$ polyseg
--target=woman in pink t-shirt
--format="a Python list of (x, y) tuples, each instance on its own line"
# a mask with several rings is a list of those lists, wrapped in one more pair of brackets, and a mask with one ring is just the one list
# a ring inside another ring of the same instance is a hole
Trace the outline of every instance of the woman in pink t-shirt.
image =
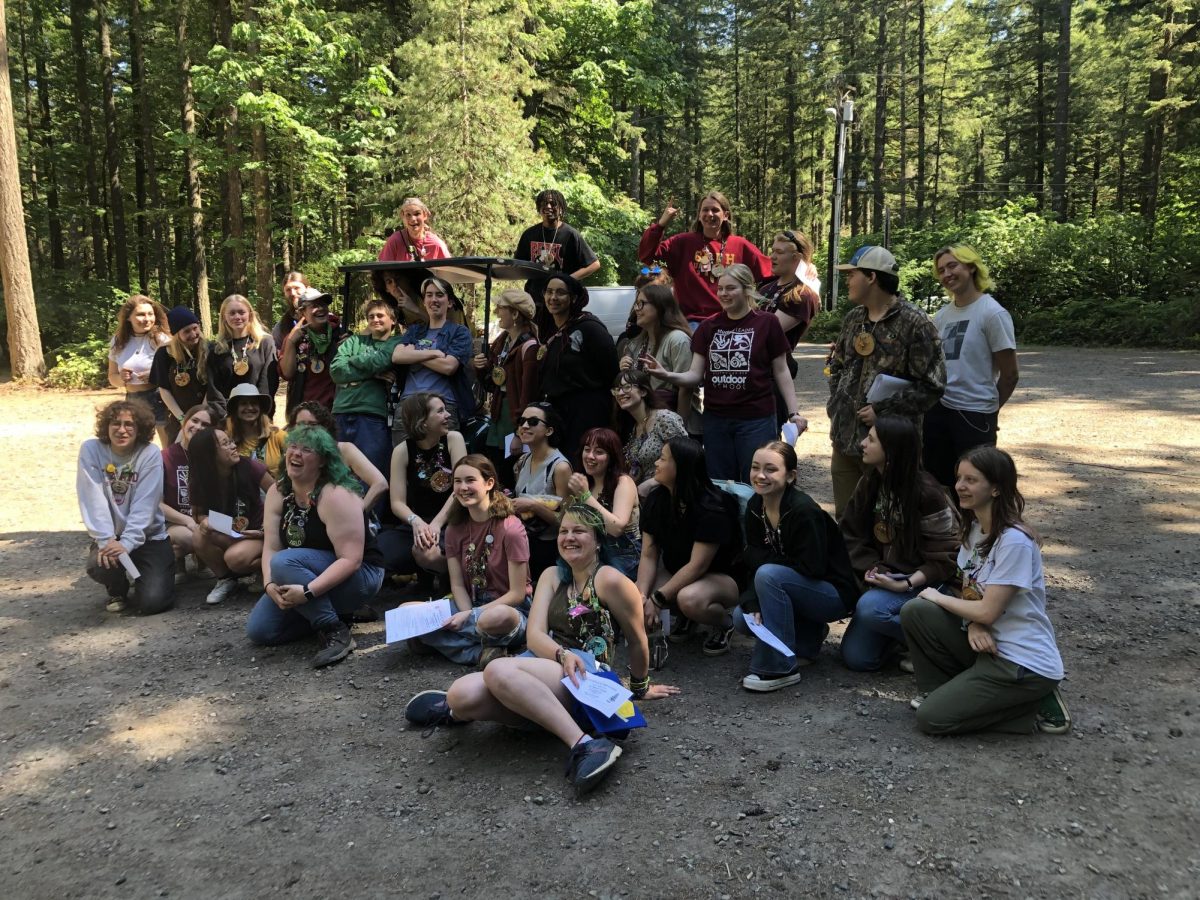
[(485, 666), (493, 659), (521, 649), (525, 642), (526, 617), (530, 606), (529, 547), (524, 526), (514, 513), (512, 503), (500, 490), (496, 471), (490, 460), (479, 454), (468, 454), (455, 464), (451, 477), (455, 502), (450, 511), (445, 537), (445, 553), (448, 566), (454, 612), (439, 629), (415, 639), (459, 664)]
[(389, 236), (377, 258), (381, 261), (420, 261), (449, 258), (451, 254), (444, 240), (429, 228), (428, 224), (432, 219), (432, 213), (423, 201), (416, 197), (409, 197), (403, 201), (400, 209), (403, 225)]

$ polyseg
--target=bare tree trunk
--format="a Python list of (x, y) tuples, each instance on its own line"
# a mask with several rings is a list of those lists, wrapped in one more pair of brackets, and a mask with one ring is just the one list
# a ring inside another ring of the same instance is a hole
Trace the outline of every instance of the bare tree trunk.
[[(147, 218), (150, 214), (147, 202), (146, 175), (146, 152), (139, 128), (134, 143), (135, 181), (135, 202), (137, 211), (135, 220), (136, 250), (139, 291), (144, 294), (150, 291), (149, 232)], [(130, 76), (133, 99), (139, 122), (144, 106), (148, 103), (144, 72), (145, 61), (141, 35), (140, 0), (130, 0), (129, 38), (130, 42)], [(159, 296), (165, 303), (165, 293), (160, 291)]]
[(923, 224), (925, 213), (926, 173), (926, 65), (927, 45), (925, 15), (925, 0), (918, 0), (918, 84), (917, 101), (918, 105), (917, 140), (917, 171), (915, 192), (916, 222), (918, 227)]
[(902, 6), (899, 63), (899, 203), (900, 222), (907, 223), (908, 156), (907, 151), (907, 131), (908, 127), (907, 110), (907, 47), (908, 9)]
[(116, 110), (114, 92), (112, 47), (104, 0), (97, 0), (96, 4), (102, 65), (103, 103), (104, 112), (106, 163), (109, 181), (110, 218), (115, 254), (115, 281), (122, 290), (128, 292), (130, 288), (127, 234), (125, 221), (123, 191), (120, 178), (120, 149), (118, 143)]
[(17, 381), (33, 380), (44, 376), (45, 372), (28, 252), (20, 179), (14, 112), (12, 103), (4, 0), (0, 0), (0, 280), (3, 286), (7, 323), (7, 340), (13, 378)]
[(943, 70), (938, 99), (938, 110), (935, 143), (934, 171), (931, 202), (931, 225), (937, 225), (937, 219), (940, 184), (941, 160), (943, 141), (943, 133), (945, 102), (945, 89), (948, 72), (949, 56), (943, 60)]
[(49, 96), (49, 80), (47, 72), (46, 57), (49, 51), (43, 37), (43, 17), (40, 3), (33, 3), (33, 40), (35, 47), (35, 69), (39, 108), (39, 125), (41, 132), (40, 146), (43, 154), (47, 183), (46, 191), (51, 261), (52, 268), (59, 271), (65, 268), (64, 246), (58, 194), (56, 164), (53, 150), (54, 135)]
[[(242, 203), (242, 185), (238, 147), (238, 106), (231, 102), (224, 108), (222, 128), (225, 157), (225, 169), (221, 194), (224, 202), (223, 221), (228, 233), (223, 252), (223, 271), (226, 294), (232, 293), (245, 294), (247, 290), (243, 243), (244, 235), (244, 219)], [(232, 52), (232, 12), (230, 0), (219, 0), (216, 5), (218, 41)]]
[(1053, 201), (1052, 208), (1059, 221), (1067, 221), (1067, 164), (1069, 145), (1069, 130), (1068, 126), (1069, 110), (1071, 56), (1071, 0), (1060, 0), (1060, 27), (1058, 40), (1055, 131), (1055, 146), (1051, 189)]
[(1036, 34), (1037, 41), (1035, 50), (1036, 80), (1035, 114), (1036, 126), (1036, 145), (1034, 159), (1034, 170), (1032, 182), (1038, 210), (1044, 209), (1045, 199), (1045, 178), (1047, 138), (1046, 133), (1045, 71), (1045, 5), (1050, 0), (1035, 0), (1037, 29)]
[(184, 161), (188, 200), (190, 209), (192, 279), (195, 305), (205, 337), (211, 336), (211, 312), (208, 291), (208, 278), (204, 234), (204, 224), (199, 165), (192, 147), (196, 132), (194, 102), (191, 77), (191, 65), (187, 34), (188, 0), (180, 0), (177, 24), (177, 43), (180, 54), (182, 132), (185, 138)]
[(786, 165), (788, 181), (786, 220), (789, 227), (798, 227), (798, 183), (796, 138), (797, 86), (798, 69), (795, 49), (796, 40), (793, 32), (795, 25), (795, 5), (793, 0), (788, 0), (786, 9), (787, 37), (788, 45), (786, 73), (787, 84), (785, 97), (786, 103), (786, 120), (785, 120), (787, 147)]
[(886, 106), (887, 96), (886, 65), (886, 3), (877, 3), (878, 21), (875, 52), (876, 58), (876, 82), (874, 120), (873, 192), (872, 228), (876, 232), (880, 232), (883, 228), (885, 197), (884, 188), (884, 155), (886, 135)]
[[(252, 177), (252, 191), (255, 232), (255, 261), (257, 304), (258, 313), (264, 323), (274, 324), (274, 264), (271, 242), (271, 211), (267, 143), (265, 127), (261, 120), (256, 119), (251, 126), (252, 156), (255, 166)], [(250, 58), (257, 57), (259, 50), (257, 37), (258, 17), (257, 8), (253, 2), (246, 2), (247, 19), (251, 27), (251, 35), (248, 51)], [(250, 90), (256, 94), (261, 94), (263, 87), (260, 77), (250, 81)]]
[(1146, 103), (1147, 110), (1141, 164), (1141, 214), (1145, 222), (1153, 227), (1156, 218), (1159, 183), (1167, 112), (1161, 106), (1161, 102), (1166, 99), (1169, 85), (1170, 59), (1173, 43), (1174, 6), (1166, 3), (1167, 10), (1162, 22), (1162, 40), (1157, 57), (1157, 64), (1151, 70)]
[(740, 42), (740, 8), (738, 3), (733, 2), (733, 95), (734, 137), (733, 151), (734, 181), (733, 204), (736, 209), (742, 206), (741, 189), (741, 161), (742, 151), (741, 138), (742, 134), (741, 123), (741, 84), (740, 75), (741, 65)]
[[(26, 5), (22, 3), (17, 19), (19, 32), (21, 67), (21, 80), (23, 92), (22, 102), (28, 149), (27, 156), (29, 175), (30, 197), (34, 206), (39, 205), (40, 197), (38, 174), (37, 145), (33, 116), (33, 101), (29, 68), (29, 54), (27, 36), (27, 24), (29, 20)], [(32, 242), (35, 264), (40, 266), (43, 253), (43, 248), (39, 229), (31, 219), (28, 224), (27, 244)]]
[(173, 296), (170, 283), (168, 261), (168, 239), (164, 225), (162, 196), (158, 179), (151, 98), (145, 84), (145, 64), (142, 38), (140, 0), (131, 0), (131, 52), (136, 70), (138, 133), (137, 143), (145, 169), (148, 209), (147, 214), (150, 237), (150, 254), (158, 283), (158, 295), (166, 303)]
[[(72, 53), (74, 57), (77, 107), (80, 123), (80, 143), (85, 149), (95, 146), (91, 118), (91, 104), (87, 68), (87, 57), (84, 41), (84, 18), (86, 14), (86, 0), (70, 0), (70, 15), (72, 42)], [(107, 259), (104, 238), (104, 223), (94, 153), (84, 152), (84, 176), (89, 209), (87, 225), (91, 237), (94, 273), (100, 279), (108, 278)]]

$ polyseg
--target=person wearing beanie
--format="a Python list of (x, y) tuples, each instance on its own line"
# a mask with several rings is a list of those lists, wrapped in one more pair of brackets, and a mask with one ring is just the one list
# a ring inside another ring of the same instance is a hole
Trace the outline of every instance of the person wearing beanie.
[(206, 402), (210, 397), (210, 386), (206, 370), (210, 344), (203, 336), (199, 319), (187, 306), (176, 306), (166, 315), (172, 338), (156, 351), (149, 375), (149, 381), (156, 389), (169, 414), (165, 424), (168, 444), (177, 441), (186, 410)]

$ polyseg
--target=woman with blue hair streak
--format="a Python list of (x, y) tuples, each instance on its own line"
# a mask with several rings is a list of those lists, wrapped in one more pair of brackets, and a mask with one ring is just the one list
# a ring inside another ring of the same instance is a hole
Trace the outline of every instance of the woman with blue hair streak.
[(382, 557), (366, 524), (356, 479), (342, 460), (334, 439), (321, 427), (301, 425), (289, 431), (284, 457), (284, 468), (277, 483), (270, 488), (265, 502), (262, 570), (265, 592), (251, 612), (246, 628), (250, 641), (267, 646), (287, 643), (315, 633), (320, 647), (312, 662), (316, 669), (341, 661), (354, 649), (354, 642), (342, 617), (359, 608), (377, 593), (384, 577)]
[(598, 512), (585, 504), (573, 503), (565, 508), (558, 531), (558, 564), (541, 574), (526, 628), (527, 652), (520, 656), (494, 660), (484, 671), (459, 678), (447, 691), (425, 691), (412, 698), (405, 711), (409, 721), (426, 727), (451, 726), (481, 719), (518, 727), (532, 722), (556, 735), (570, 750), (566, 775), (582, 794), (598, 785), (621, 754), (621, 748), (606, 737), (591, 737), (573, 713), (574, 702), (561, 680), (566, 676), (576, 683), (615, 661), (615, 628), (618, 624), (629, 645), (629, 687), (640, 702), (678, 695), (678, 687), (650, 684), (648, 642), (641, 615), (641, 599), (636, 585), (608, 562), (604, 521)]

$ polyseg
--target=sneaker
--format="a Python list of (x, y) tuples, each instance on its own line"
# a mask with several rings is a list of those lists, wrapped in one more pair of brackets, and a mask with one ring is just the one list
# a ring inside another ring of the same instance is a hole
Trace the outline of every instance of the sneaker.
[(126, 607), (126, 598), (121, 596), (113, 595), (108, 598), (106, 602), (106, 611), (110, 613), (120, 613), (124, 611)]
[(237, 593), (239, 586), (239, 582), (235, 576), (228, 576), (219, 578), (206, 597), (206, 603), (209, 605), (216, 605), (233, 596)]
[(802, 677), (799, 668), (791, 673), (772, 677), (764, 677), (753, 673), (746, 676), (742, 679), (742, 685), (744, 689), (754, 692), (772, 692), (799, 683)]
[(508, 652), (507, 648), (498, 646), (484, 646), (482, 650), (478, 666), (479, 670), (482, 671), (492, 662), (497, 659), (503, 658), (508, 656)]
[(664, 667), (669, 655), (669, 641), (666, 635), (659, 633), (650, 637), (650, 667), (655, 670), (660, 670)]
[(669, 630), (668, 640), (673, 643), (679, 643), (687, 640), (694, 634), (694, 623), (680, 612), (672, 613), (670, 632)]
[(1058, 735), (1065, 734), (1071, 730), (1071, 717), (1057, 685), (1051, 693), (1044, 697), (1037, 712), (1036, 727), (1042, 733)]
[(912, 709), (915, 710), (919, 709), (928, 695), (923, 693), (922, 693), (911, 699), (909, 704)]
[(904, 654), (899, 657), (898, 664), (900, 671), (909, 674), (914, 674), (915, 670), (912, 661), (908, 654)]
[(718, 627), (712, 630), (702, 646), (702, 652), (708, 656), (717, 656), (725, 654), (729, 649), (730, 642), (735, 629), (731, 625)]
[(581, 794), (591, 791), (606, 777), (608, 771), (622, 753), (622, 749), (608, 738), (596, 738), (588, 741), (577, 743), (571, 750), (568, 760), (566, 776)]
[(454, 719), (447, 701), (447, 692), (439, 690), (426, 690), (412, 697), (405, 708), (405, 718), (411, 723), (425, 728), (424, 736), (427, 736), (439, 727), (447, 727), (465, 724)]
[(312, 661), (312, 666), (317, 669), (339, 662), (348, 656), (355, 647), (355, 643), (347, 626), (339, 620), (336, 625), (317, 632), (318, 640), (320, 648)]

